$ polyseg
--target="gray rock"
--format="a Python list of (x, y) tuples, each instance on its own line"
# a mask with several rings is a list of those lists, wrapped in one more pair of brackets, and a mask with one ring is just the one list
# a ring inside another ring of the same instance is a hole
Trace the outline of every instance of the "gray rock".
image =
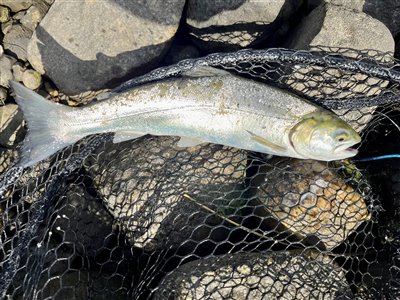
[[(4, 105), (4, 101), (6, 100), (7, 96), (7, 90), (5, 88), (1, 87), (0, 88), (0, 105)], [(1, 119), (1, 115), (0, 118)], [(1, 123), (1, 120), (0, 121)]]
[(23, 64), (19, 62), (15, 62), (12, 67), (12, 71), (14, 79), (17, 81), (22, 82), (23, 78), (23, 74), (26, 69), (24, 65)]
[(12, 66), (16, 60), (12, 57), (7, 55), (4, 55), (0, 57), (0, 74), (1, 72), (0, 81), (0, 86), (2, 86), (8, 88), (9, 86), (9, 80), (13, 79), (12, 71)]
[(27, 50), (29, 41), (32, 35), (32, 31), (28, 29), (21, 25), (14, 25), (5, 35), (3, 40), (4, 48), (12, 52), (21, 60), (26, 61), (27, 59)]
[(357, 11), (362, 12), (366, 0), (350, 0), (352, 1), (346, 0), (311, 0), (309, 1), (308, 2), (309, 8), (314, 8), (323, 4), (328, 3), (334, 5), (341, 6), (344, 8)]
[(4, 23), (1, 23), (1, 28), (2, 32), (4, 35), (8, 33), (12, 27), (13, 23), (13, 21), (11, 20), (8, 21)]
[(32, 4), (33, 1), (31, 0), (0, 0), (0, 5), (2, 5), (6, 6), (10, 8), (12, 12), (19, 12), (19, 11), (28, 9)]
[(26, 13), (26, 11), (21, 11), (13, 15), (13, 20), (17, 21), (21, 21), (20, 20)]
[(15, 104), (8, 104), (0, 107), (0, 145), (4, 147), (9, 147), (21, 141), (21, 134), (23, 129), (22, 122), (23, 121), (22, 114), (18, 109), (18, 106)]
[(10, 10), (9, 8), (4, 6), (0, 6), (0, 23), (4, 23), (7, 22), (10, 18)]
[[(366, 50), (371, 49), (383, 52), (394, 52), (394, 41), (390, 32), (384, 24), (362, 12), (348, 9), (344, 7), (330, 4), (324, 4), (313, 10), (299, 26), (297, 30), (293, 33), (289, 48), (320, 51), (322, 49), (331, 52), (338, 48), (349, 48), (359, 50)], [(334, 98), (339, 99), (348, 97), (365, 96), (376, 96), (387, 86), (388, 82), (373, 78), (368, 78), (364, 75), (340, 71), (334, 68), (304, 67), (293, 72), (292, 76), (288, 78), (287, 83), (293, 88), (311, 97), (320, 98)], [(361, 131), (371, 119), (375, 106), (359, 110), (336, 110), (335, 112), (356, 130)], [(361, 55), (356, 51), (338, 51), (341, 55), (356, 58)], [(387, 62), (393, 59), (393, 55), (374, 56), (375, 59)]]
[(25, 70), (22, 76), (22, 80), (25, 86), (29, 88), (30, 89), (34, 90), (40, 87), (40, 86), (42, 82), (42, 78), (41, 74), (34, 70), (28, 69), (29, 70)]
[(60, 90), (67, 94), (76, 94), (90, 90), (96, 90), (114, 85), (111, 81), (116, 82), (117, 78), (144, 73), (154, 66), (154, 62), (160, 59), (166, 51), (177, 29), (185, 1), (181, 0), (153, 1), (102, 1), (102, 6), (92, 1), (85, 2), (69, 1), (55, 1), (33, 35), (28, 48), (29, 61), (36, 70), (42, 74), (46, 73), (55, 83)]
[[(168, 246), (179, 247), (182, 243), (191, 239), (193, 242), (208, 238), (211, 230), (209, 222), (220, 224), (222, 220), (217, 217), (211, 218), (210, 213), (182, 196), (186, 193), (202, 204), (219, 211), (233, 199), (226, 199), (234, 196), (233, 190), (240, 191), (239, 187), (245, 175), (246, 157), (245, 152), (237, 149), (208, 144), (180, 150), (175, 145), (177, 138), (173, 137), (149, 137), (114, 145), (110, 143), (97, 152), (87, 168), (94, 179), (94, 184), (104, 201), (104, 204), (120, 225), (130, 241), (137, 247), (151, 251), (163, 249)], [(226, 200), (216, 204), (214, 197)], [(205, 226), (196, 230), (196, 235), (192, 232), (203, 225)]]
[(4, 54), (4, 50), (1, 44), (0, 46), (0, 57)]
[(156, 300), (173, 299), (194, 299), (198, 300), (213, 299), (232, 299), (236, 300), (255, 299), (281, 299), (285, 300), (298, 299), (338, 299), (337, 296), (343, 296), (339, 299), (351, 299), (352, 293), (345, 276), (346, 272), (341, 268), (328, 256), (316, 252), (306, 251), (302, 254), (286, 251), (288, 252), (254, 253), (238, 253), (204, 258), (184, 264), (165, 276), (152, 299)]
[(41, 10), (36, 6), (32, 6), (27, 10), (26, 14), (22, 17), (20, 21), (22, 25), (31, 30), (34, 31), (37, 26), (42, 19), (44, 15), (42, 10)]
[(265, 175), (256, 193), (258, 199), (256, 204), (257, 212), (271, 228), (275, 228), (279, 225), (283, 225), (283, 231), (295, 234), (301, 240), (310, 236), (317, 237), (326, 249), (331, 250), (340, 244), (364, 222), (370, 219), (366, 201), (360, 192), (355, 190), (335, 173), (336, 169), (328, 167), (327, 163), (318, 161), (281, 158), (276, 158), (272, 163), (274, 168), (265, 172), (260, 172), (259, 176)]
[(249, 1), (245, 0), (225, 1), (201, 0), (189, 0), (187, 8), (187, 17), (186, 22), (189, 26), (189, 32), (198, 46), (204, 51), (231, 50), (253, 46), (268, 39), (273, 37), (279, 33), (283, 33), (287, 28), (284, 24), (296, 9), (302, 5), (302, 1), (294, 0), (285, 1), (281, 0), (269, 1), (267, 6), (263, 1)]
[(397, 0), (385, 0), (383, 4), (381, 0), (365, 0), (363, 11), (366, 13), (379, 20), (387, 26), (393, 35), (393, 36), (397, 36), (400, 32), (400, 2)]

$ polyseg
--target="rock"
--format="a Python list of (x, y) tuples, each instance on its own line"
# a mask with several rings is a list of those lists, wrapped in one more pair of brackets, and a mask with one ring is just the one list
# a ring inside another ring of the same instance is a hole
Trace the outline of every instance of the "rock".
[(3, 55), (4, 51), (3, 47), (2, 46), (1, 44), (0, 47), (0, 57)]
[(21, 60), (26, 61), (27, 59), (27, 50), (29, 41), (33, 32), (21, 25), (14, 25), (5, 35), (3, 40), (4, 48), (12, 52)]
[(0, 6), (0, 23), (4, 23), (7, 22), (10, 18), (10, 10), (9, 8), (4, 6)]
[(92, 1), (81, 2), (75, 1), (55, 1), (37, 28), (30, 42), (28, 49), (29, 61), (37, 71), (50, 77), (60, 90), (71, 95), (90, 90), (97, 90), (102, 88), (114, 86), (118, 78), (142, 74), (155, 66), (154, 62), (160, 60), (167, 49), (178, 27), (185, 0), (169, 0), (167, 1), (152, 1), (144, 2), (130, 1), (120, 2), (117, 6), (114, 1), (103, 1), (101, 6)]
[[(394, 53), (394, 40), (385, 25), (362, 12), (357, 12), (340, 6), (329, 4), (325, 4), (318, 7), (309, 14), (293, 35), (289, 48), (319, 51), (324, 50), (332, 52), (339, 48), (349, 48), (359, 50), (373, 49), (378, 51)], [(338, 99), (371, 96), (377, 95), (387, 86), (388, 82), (361, 74), (350, 73), (333, 68), (328, 68), (305, 66), (298, 65), (286, 82), (294, 89), (310, 97)], [(372, 114), (376, 107), (368, 107), (360, 110), (337, 110), (333, 111), (352, 126), (356, 131), (360, 132), (372, 118)], [(346, 51), (336, 50), (342, 55), (354, 58), (360, 58), (360, 52), (350, 50)], [(394, 59), (392, 55), (378, 55), (373, 58), (385, 62), (389, 62)], [(376, 40), (381, 41), (376, 44)]]
[(1, 23), (1, 28), (2, 32), (4, 35), (8, 33), (12, 27), (13, 23), (13, 21), (11, 20), (8, 21), (4, 23)]
[(15, 61), (16, 61), (13, 57), (6, 55), (4, 55), (0, 57), (0, 74), (1, 72), (0, 81), (0, 86), (2, 86), (8, 88), (9, 86), (9, 80), (12, 80), (13, 78), (12, 71), (12, 66)]
[(0, 0), (0, 5), (6, 6), (10, 8), (12, 12), (16, 13), (17, 12), (28, 9), (31, 5), (32, 4), (32, 0)]
[(34, 31), (37, 26), (43, 17), (44, 15), (42, 11), (36, 6), (31, 6), (27, 11), (25, 15), (22, 17), (20, 21), (22, 25), (31, 30)]
[(24, 65), (23, 64), (19, 62), (15, 62), (12, 67), (12, 71), (14, 79), (17, 81), (22, 82), (23, 78), (23, 74), (26, 69)]
[(230, 1), (194, 0), (189, 0), (187, 7), (187, 17), (186, 22), (189, 26), (189, 32), (200, 49), (207, 52), (226, 50), (233, 50), (245, 47), (250, 47), (258, 44), (268, 39), (272, 39), (276, 33), (287, 30), (285, 22), (291, 17), (292, 13), (302, 5), (302, 1), (292, 0), (287, 1), (281, 0), (269, 1), (267, 6), (263, 1), (252, 1), (244, 0)]
[(346, 9), (362, 12), (366, 0), (350, 0), (352, 1), (344, 0), (309, 0), (308, 3), (309, 8), (313, 9), (314, 8), (320, 5), (322, 5), (326, 3), (334, 5), (341, 6)]
[(37, 71), (29, 69), (25, 71), (24, 72), (22, 76), (22, 80), (25, 86), (29, 88), (30, 89), (34, 90), (40, 87), (40, 86), (42, 82), (42, 78), (40, 74)]
[(164, 277), (152, 299), (156, 300), (167, 299), (233, 299), (237, 300), (254, 299), (335, 299), (340, 296), (344, 299), (350, 299), (352, 293), (349, 285), (346, 280), (346, 272), (334, 263), (329, 256), (308, 251), (302, 255), (287, 251), (288, 252), (254, 253), (236, 253), (198, 259), (180, 266)]
[(17, 21), (21, 21), (20, 20), (26, 13), (26, 11), (21, 11), (13, 15), (13, 20)]
[(23, 120), (22, 113), (18, 111), (18, 106), (15, 104), (8, 104), (0, 107), (0, 145), (4, 147), (10, 147), (22, 140), (21, 134), (23, 130), (22, 122)]
[[(222, 206), (230, 202), (229, 197), (234, 197), (234, 191), (241, 191), (238, 187), (242, 182), (245, 176), (246, 156), (244, 151), (218, 145), (207, 144), (181, 150), (174, 145), (179, 138), (173, 137), (147, 137), (114, 145), (110, 143), (96, 153), (87, 168), (94, 179), (94, 185), (103, 199), (104, 204), (120, 225), (131, 243), (137, 247), (150, 251), (159, 250), (169, 246), (176, 247), (189, 240), (201, 240), (209, 237), (211, 228), (208, 223), (219, 224), (223, 221), (218, 217), (212, 218), (209, 211), (203, 210), (199, 206), (182, 197), (185, 193), (207, 206), (220, 211)], [(218, 196), (222, 204), (213, 202)], [(197, 228), (196, 233), (192, 232)]]
[(393, 36), (397, 36), (400, 32), (400, 4), (398, 0), (386, 0), (383, 5), (382, 1), (376, 0), (365, 0), (365, 3), (363, 9), (364, 12), (377, 19), (387, 26), (387, 27), (391, 32)]
[(274, 218), (288, 230), (298, 235), (301, 239), (311, 236), (315, 236), (322, 242), (326, 249), (331, 250), (340, 244), (362, 223), (370, 218), (366, 202), (362, 195), (334, 173), (334, 169), (328, 167), (326, 163), (317, 161), (280, 158), (273, 163), (274, 167), (271, 171), (266, 172), (264, 181), (260, 186), (257, 192), (259, 210), (257, 214), (262, 215), (266, 222), (270, 223), (273, 227), (277, 226), (269, 216)]
[(4, 101), (6, 100), (7, 96), (7, 90), (5, 88), (1, 87), (0, 88), (0, 104), (3, 105), (4, 105)]

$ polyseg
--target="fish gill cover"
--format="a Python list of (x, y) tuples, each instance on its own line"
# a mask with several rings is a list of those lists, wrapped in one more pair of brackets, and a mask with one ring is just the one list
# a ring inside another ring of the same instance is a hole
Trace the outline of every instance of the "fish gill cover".
[[(214, 144), (205, 144), (183, 149), (176, 147), (177, 137), (146, 136), (118, 144), (112, 144), (112, 134), (90, 136), (30, 168), (12, 167), (19, 157), (15, 149), (2, 150), (0, 189), (0, 296), (12, 299), (104, 299), (111, 296), (117, 299), (367, 299), (393, 299), (400, 296), (400, 242), (399, 161), (359, 162), (358, 157), (369, 157), (400, 152), (399, 101), (400, 64), (383, 53), (354, 51), (349, 49), (327, 49), (323, 52), (296, 51), (285, 49), (267, 49), (212, 54), (203, 58), (186, 60), (131, 80), (111, 92), (119, 92), (147, 82), (160, 80), (180, 74), (199, 65), (214, 66), (288, 90), (332, 110), (355, 128), (362, 137), (358, 156), (353, 160), (326, 162), (275, 157)], [(344, 53), (351, 53), (353, 58), (345, 58)]]

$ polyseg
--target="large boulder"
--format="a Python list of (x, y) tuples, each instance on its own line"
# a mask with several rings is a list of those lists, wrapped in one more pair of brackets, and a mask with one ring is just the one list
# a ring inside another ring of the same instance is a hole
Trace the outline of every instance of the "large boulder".
[(28, 58), (33, 67), (39, 72), (51, 78), (61, 91), (67, 94), (76, 94), (90, 90), (96, 90), (114, 85), (116, 80), (125, 76), (137, 75), (145, 72), (154, 66), (154, 62), (160, 59), (168, 47), (178, 27), (185, 0), (151, 1), (115, 1), (107, 0), (100, 3), (96, 1), (55, 1), (48, 12), (35, 31), (28, 48)]
[[(390, 32), (384, 24), (356, 8), (355, 1), (352, 7), (337, 5), (341, 1), (335, 1), (335, 4), (327, 3), (320, 5), (309, 14), (293, 33), (288, 48), (311, 50), (316, 51), (325, 50), (329, 52), (337, 51), (342, 55), (354, 58), (359, 58), (360, 52), (371, 49), (376, 52), (391, 53), (390, 55), (374, 55), (375, 59), (387, 63), (393, 60), (394, 40)], [(305, 66), (296, 69), (287, 81), (292, 88), (310, 97), (319, 98), (341, 99), (377, 95), (387, 86), (388, 82), (360, 74), (343, 71), (333, 68)], [(366, 107), (358, 110), (336, 110), (335, 112), (356, 130), (361, 131), (371, 119), (375, 107)], [(343, 48), (350, 48), (357, 51), (344, 51)]]
[(248, 0), (223, 1), (205, 0), (189, 0), (187, 8), (187, 17), (186, 22), (189, 28), (190, 33), (196, 43), (203, 51), (208, 52), (219, 50), (234, 50), (243, 47), (250, 47), (266, 40), (271, 40), (277, 36), (287, 31), (287, 22), (296, 10), (302, 5), (302, 1), (294, 0), (287, 1), (283, 0), (254, 1)]

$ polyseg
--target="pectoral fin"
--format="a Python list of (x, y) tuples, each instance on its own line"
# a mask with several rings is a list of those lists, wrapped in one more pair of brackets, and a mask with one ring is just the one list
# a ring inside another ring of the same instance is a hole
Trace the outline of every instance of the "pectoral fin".
[(279, 152), (277, 151), (282, 152), (287, 150), (286, 148), (276, 144), (266, 139), (251, 132), (247, 130), (246, 130), (252, 137), (252, 139), (258, 143), (263, 145), (273, 150)]
[(183, 76), (196, 77), (204, 77), (217, 76), (221, 76), (232, 75), (227, 71), (208, 66), (197, 66), (193, 68), (182, 73)]
[(203, 143), (205, 142), (200, 140), (199, 139), (187, 137), (181, 137), (179, 141), (177, 142), (176, 146), (180, 148), (193, 147)]
[(115, 132), (113, 140), (113, 143), (118, 143), (130, 140), (135, 139), (144, 135), (146, 134), (142, 133), (128, 131), (122, 131), (118, 132)]

